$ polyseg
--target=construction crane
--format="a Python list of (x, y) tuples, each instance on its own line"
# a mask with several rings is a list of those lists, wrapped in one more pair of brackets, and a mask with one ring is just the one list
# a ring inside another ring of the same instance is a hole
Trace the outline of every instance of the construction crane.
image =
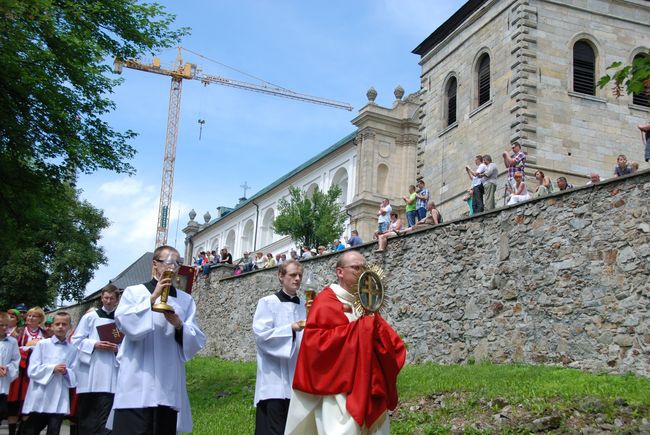
[(113, 67), (114, 73), (121, 74), (124, 67), (171, 77), (171, 86), (169, 100), (168, 117), (162, 175), (155, 247), (167, 244), (168, 230), (168, 220), (172, 197), (175, 160), (179, 126), (182, 84), (183, 80), (197, 80), (205, 85), (216, 84), (238, 88), (262, 93), (351, 111), (353, 107), (348, 104), (336, 101), (298, 93), (290, 90), (265, 84), (255, 84), (202, 73), (196, 64), (184, 63), (182, 56), (182, 47), (178, 47), (178, 53), (173, 67), (169, 69), (161, 67), (160, 58), (154, 58), (152, 64), (133, 59), (125, 60), (116, 58)]

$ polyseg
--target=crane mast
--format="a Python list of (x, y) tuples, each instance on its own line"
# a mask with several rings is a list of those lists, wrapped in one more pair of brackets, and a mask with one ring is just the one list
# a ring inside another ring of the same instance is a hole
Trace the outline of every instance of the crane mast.
[(180, 116), (180, 108), (183, 79), (200, 81), (204, 84), (216, 84), (307, 102), (351, 111), (353, 107), (349, 104), (299, 93), (287, 89), (261, 84), (254, 84), (199, 72), (195, 64), (183, 63), (182, 54), (182, 47), (178, 47), (174, 68), (170, 69), (161, 68), (159, 58), (154, 58), (152, 63), (146, 63), (132, 59), (124, 60), (116, 58), (114, 63), (113, 70), (116, 74), (121, 74), (123, 67), (171, 77), (167, 127), (163, 163), (155, 248), (167, 244), (169, 219), (173, 188), (176, 153)]

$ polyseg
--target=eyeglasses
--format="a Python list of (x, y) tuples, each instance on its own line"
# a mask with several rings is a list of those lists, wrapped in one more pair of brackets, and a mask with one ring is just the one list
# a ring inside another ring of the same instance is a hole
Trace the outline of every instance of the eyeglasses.
[(356, 271), (360, 271), (364, 269), (365, 267), (365, 265), (349, 265), (345, 266), (339, 266), (342, 268), (350, 268), (355, 270)]
[[(176, 261), (170, 264), (176, 267), (180, 266), (182, 263), (178, 261)], [(164, 260), (157, 259), (153, 259), (154, 262), (165, 264)]]

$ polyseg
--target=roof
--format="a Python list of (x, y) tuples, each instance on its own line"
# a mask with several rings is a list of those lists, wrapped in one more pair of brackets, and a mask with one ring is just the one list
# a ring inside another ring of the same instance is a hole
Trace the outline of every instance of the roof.
[[(356, 137), (357, 132), (355, 131), (345, 136), (334, 144), (278, 179), (255, 194), (250, 198), (237, 204), (233, 210), (226, 214), (229, 215), (253, 202), (260, 197), (264, 195), (295, 175), (312, 165), (323, 158), (341, 148)], [(220, 217), (212, 220), (203, 228), (196, 234), (199, 234), (222, 219), (227, 216), (223, 215)]]
[(469, 0), (457, 11), (422, 42), (411, 52), (420, 55), (421, 57), (425, 56), (428, 52), (441, 42), (455, 30), (470, 16), (484, 4), (488, 0)]
[[(108, 284), (112, 284), (121, 289), (123, 289), (129, 286), (143, 283), (151, 280), (152, 276), (153, 252), (146, 252), (139, 258), (114, 278), (110, 280)], [(84, 299), (88, 300), (98, 295), (101, 289), (86, 296)]]

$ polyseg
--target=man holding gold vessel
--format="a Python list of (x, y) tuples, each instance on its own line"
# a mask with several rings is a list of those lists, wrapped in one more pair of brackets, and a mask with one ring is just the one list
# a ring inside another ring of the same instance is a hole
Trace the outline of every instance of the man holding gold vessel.
[[(365, 258), (356, 251), (349, 251), (342, 254), (336, 265), (337, 284), (332, 284), (319, 293), (313, 302), (306, 322), (296, 368), (285, 434), (389, 434), (389, 425), (387, 411), (397, 406), (396, 378), (405, 361), (406, 351), (403, 341), (378, 312), (368, 309), (359, 303), (360, 297), (357, 291), (359, 277), (366, 271)], [(374, 296), (380, 293), (383, 301), (383, 289), (363, 287), (363, 291)]]
[(253, 321), (252, 327), (257, 349), (257, 372), (254, 403), (256, 407), (256, 435), (284, 434), (294, 372), (306, 316), (306, 311), (297, 294), (302, 282), (303, 267), (297, 260), (288, 260), (280, 265), (278, 272), (281, 290), (274, 294), (261, 298), (258, 302)]
[(153, 260), (154, 278), (148, 283), (127, 287), (115, 312), (115, 322), (125, 336), (117, 355), (120, 367), (113, 407), (114, 417), (112, 424), (113, 434), (152, 434), (161, 435), (192, 431), (191, 415), (186, 387), (184, 363), (193, 357), (205, 344), (205, 337), (195, 321), (196, 306), (191, 296), (172, 285), (174, 276), (180, 266), (178, 250), (169, 246), (161, 246), (154, 251)]

